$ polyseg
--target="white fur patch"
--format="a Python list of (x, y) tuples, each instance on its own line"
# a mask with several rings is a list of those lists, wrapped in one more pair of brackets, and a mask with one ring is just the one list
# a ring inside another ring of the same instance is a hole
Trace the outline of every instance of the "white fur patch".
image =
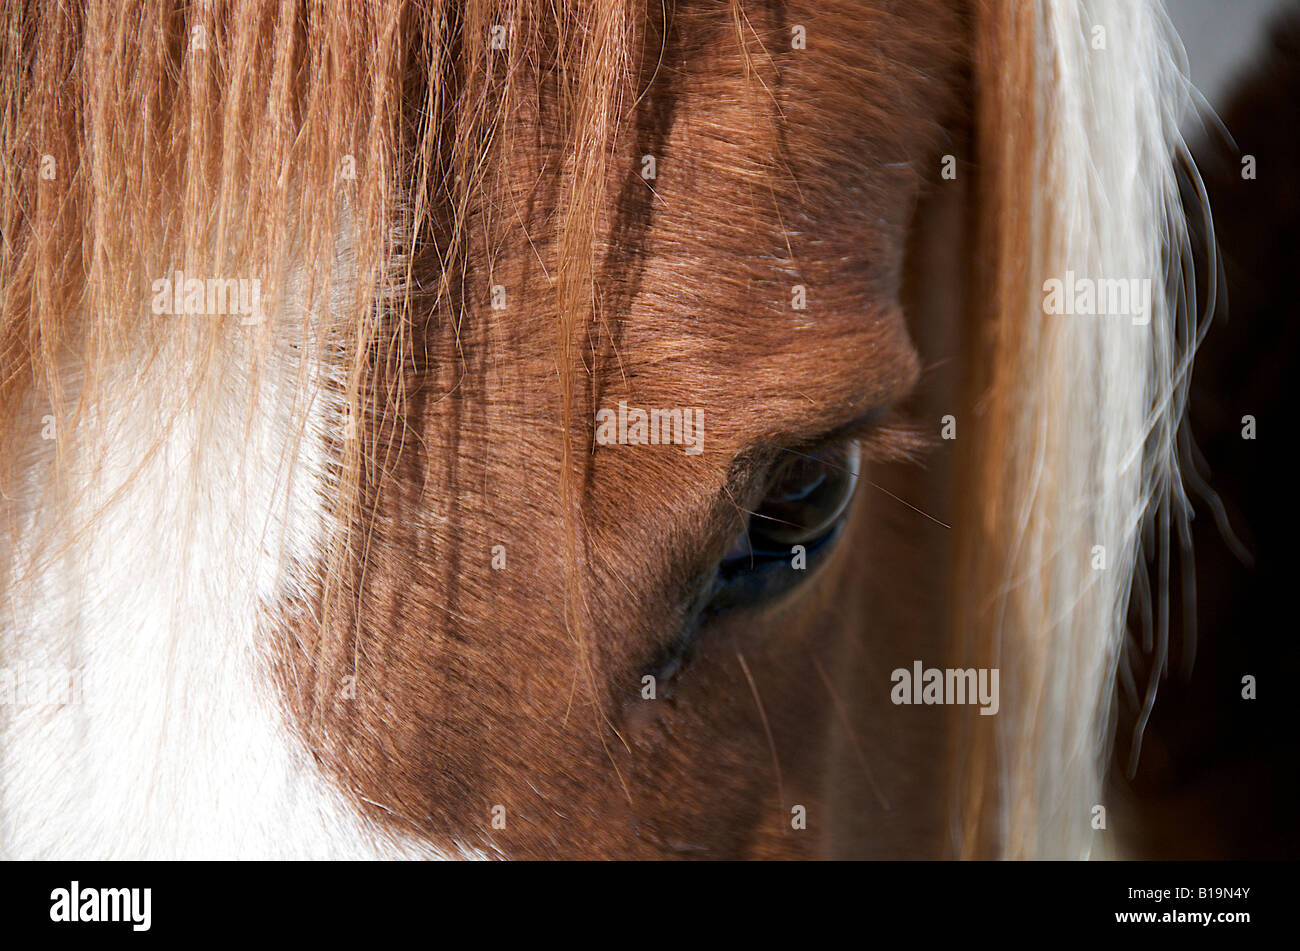
[[(68, 668), (80, 676), (84, 703), (26, 704), (21, 696), (0, 697), (0, 856), (11, 859), (280, 858), (448, 857), (417, 843), (398, 840), (365, 819), (319, 772), (288, 726), (266, 666), (275, 606), (297, 589), (302, 572), (317, 564), (325, 544), (333, 473), (325, 439), (342, 418), (341, 404), (299, 330), (277, 327), (273, 348), (250, 346), (265, 327), (223, 326), (223, 351), (207, 375), (197, 372), (193, 354), (215, 317), (156, 317), (181, 322), (153, 361), (122, 360), (98, 391), (104, 394), (66, 437), (56, 471), (54, 445), (39, 434), (43, 410), (37, 407), (16, 497), (9, 500), (5, 536), (8, 599), (0, 623), (0, 667), (19, 679), (27, 671)], [(263, 353), (256, 387), (249, 368), (254, 351)]]

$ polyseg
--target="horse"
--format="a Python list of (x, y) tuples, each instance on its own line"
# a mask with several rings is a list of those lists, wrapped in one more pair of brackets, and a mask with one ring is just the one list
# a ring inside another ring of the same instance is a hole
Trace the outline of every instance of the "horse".
[(667, 0), (436, 0), (332, 6), (283, 0), (140, 4), (3, 0), (0, 393), (5, 611), (0, 626), (0, 854), (10, 858), (1085, 858), (1130, 854), (1123, 831), (1106, 825), (1115, 685), (1138, 601), (1160, 614), (1167, 577), (1146, 580), (1146, 561), (1177, 545), (1188, 518), (1177, 443), (1200, 316), (1187, 219), (1207, 212), (1178, 124), (1195, 102), (1181, 46), (1159, 4), (1126, 0)]

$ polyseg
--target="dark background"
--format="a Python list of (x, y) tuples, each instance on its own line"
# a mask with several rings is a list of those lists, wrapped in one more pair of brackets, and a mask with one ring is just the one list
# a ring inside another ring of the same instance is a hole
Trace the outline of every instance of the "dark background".
[[(1296, 441), (1287, 390), (1300, 379), (1297, 357), (1297, 287), (1300, 259), (1300, 4), (1276, 4), (1262, 37), (1246, 19), (1263, 4), (1216, 3), (1221, 14), (1242, 11), (1241, 27), (1253, 40), (1253, 52), (1230, 66), (1212, 37), (1185, 34), (1196, 77), (1197, 49), (1205, 49), (1215, 78), (1228, 77), (1222, 91), (1206, 89), (1227, 133), (1214, 125), (1188, 136), (1210, 197), (1225, 287), (1196, 362), (1188, 410), (1187, 484), (1196, 510), (1192, 531), (1195, 588), (1195, 638), (1179, 606), (1190, 592), (1181, 577), (1188, 563), (1174, 563), (1169, 661), (1131, 780), (1128, 776), (1133, 732), (1152, 659), (1138, 648), (1130, 654), (1139, 691), (1121, 689), (1113, 780), (1135, 794), (1146, 852), (1156, 858), (1294, 858), (1300, 855), (1296, 710), (1300, 700), (1300, 647), (1294, 610), (1299, 580), (1293, 570)], [(1205, 4), (1171, 0), (1170, 10), (1183, 29)], [(1220, 499), (1235, 543), (1214, 519), (1214, 494)], [(1242, 699), (1242, 676), (1255, 676), (1258, 700)], [(1201, 283), (1213, 265), (1202, 239), (1198, 252)], [(1242, 179), (1241, 157), (1255, 155), (1257, 179)], [(1255, 416), (1257, 439), (1243, 440), (1241, 419)], [(1222, 47), (1234, 47), (1242, 38), (1225, 34)], [(1201, 478), (1211, 491), (1196, 491)]]

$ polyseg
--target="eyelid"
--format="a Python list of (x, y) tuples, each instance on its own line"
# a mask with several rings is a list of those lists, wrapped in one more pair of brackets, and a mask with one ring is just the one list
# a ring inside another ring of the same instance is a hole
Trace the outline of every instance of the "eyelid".
[(791, 452), (801, 455), (810, 455), (855, 438), (859, 443), (864, 461), (880, 463), (898, 461), (916, 462), (939, 443), (937, 438), (927, 433), (918, 419), (895, 407), (882, 405), (876, 407), (810, 441), (782, 448), (783, 453)]
[(883, 406), (877, 406), (819, 436), (813, 441), (792, 448), (803, 453), (812, 454), (851, 439), (867, 440), (881, 424), (889, 410)]

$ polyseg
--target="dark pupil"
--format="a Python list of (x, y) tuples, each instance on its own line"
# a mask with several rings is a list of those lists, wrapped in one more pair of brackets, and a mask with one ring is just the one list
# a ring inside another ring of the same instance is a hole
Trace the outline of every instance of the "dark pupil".
[(858, 473), (858, 443), (852, 441), (813, 454), (797, 456), (786, 462), (776, 474), (766, 496), (751, 522), (751, 535), (775, 544), (788, 545), (816, 540), (834, 527), (853, 495)]

